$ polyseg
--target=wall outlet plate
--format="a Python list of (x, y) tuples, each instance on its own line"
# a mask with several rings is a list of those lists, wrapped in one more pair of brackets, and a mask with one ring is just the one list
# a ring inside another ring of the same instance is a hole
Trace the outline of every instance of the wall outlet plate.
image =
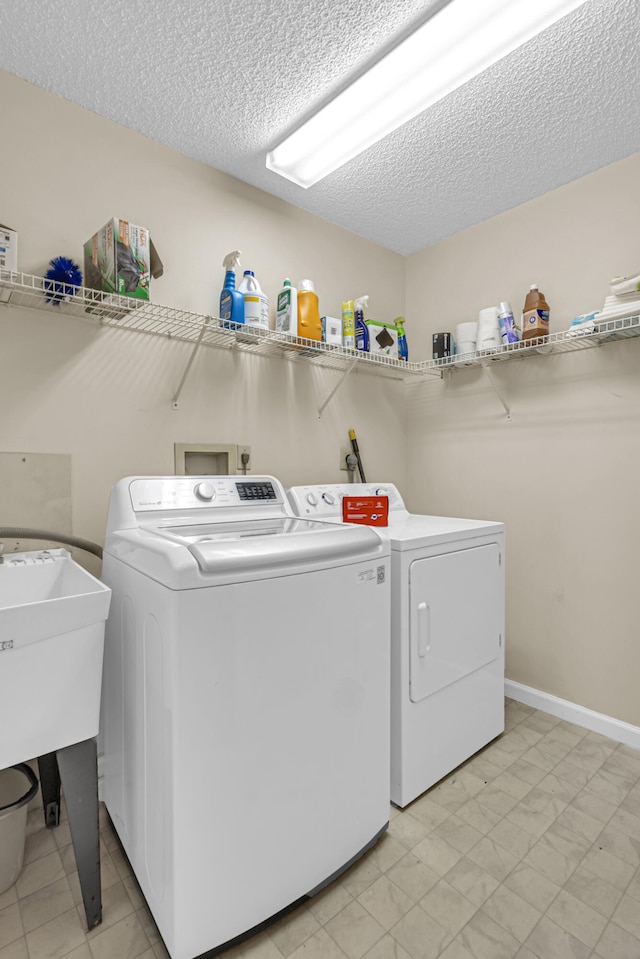
[[(252, 466), (251, 461), (251, 447), (238, 445), (237, 448), (237, 469), (239, 473), (243, 473), (246, 469), (247, 472), (251, 470)], [(242, 454), (244, 453), (248, 454), (249, 458), (246, 468), (242, 462)]]
[(353, 453), (353, 449), (350, 447), (344, 447), (340, 449), (340, 462), (339, 466), (340, 470), (348, 471), (347, 460), (347, 456)]

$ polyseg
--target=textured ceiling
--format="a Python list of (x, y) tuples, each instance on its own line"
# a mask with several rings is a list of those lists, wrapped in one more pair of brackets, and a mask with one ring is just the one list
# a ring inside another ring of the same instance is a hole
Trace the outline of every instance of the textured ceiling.
[(592, 171), (640, 150), (640, 0), (591, 0), (544, 33), (310, 189), (302, 189), (265, 168), (265, 152), (376, 57), (441, 6), (445, 0), (234, 0), (108, 0), (0, 0), (0, 64), (1, 68), (397, 252), (406, 255)]

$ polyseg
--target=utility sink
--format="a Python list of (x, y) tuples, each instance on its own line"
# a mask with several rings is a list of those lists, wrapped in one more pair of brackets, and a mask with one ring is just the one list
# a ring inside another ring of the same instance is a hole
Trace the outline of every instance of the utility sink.
[(105, 624), (111, 599), (111, 590), (73, 561), (65, 549), (8, 554), (0, 566), (0, 769), (40, 756), (96, 736), (98, 732)]

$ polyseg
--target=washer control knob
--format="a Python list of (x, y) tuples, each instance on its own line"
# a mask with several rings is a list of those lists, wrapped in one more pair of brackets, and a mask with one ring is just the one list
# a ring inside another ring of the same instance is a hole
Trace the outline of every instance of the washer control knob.
[(194, 492), (197, 498), (203, 501), (212, 501), (215, 497), (215, 489), (209, 482), (199, 482), (194, 488)]
[(333, 493), (329, 492), (324, 492), (322, 498), (327, 504), (332, 505), (337, 501)]
[(388, 491), (385, 487), (376, 488), (375, 495), (388, 495)]
[(306, 497), (308, 503), (312, 506), (313, 506), (317, 505), (318, 501), (317, 497), (314, 493), (310, 492), (309, 492)]

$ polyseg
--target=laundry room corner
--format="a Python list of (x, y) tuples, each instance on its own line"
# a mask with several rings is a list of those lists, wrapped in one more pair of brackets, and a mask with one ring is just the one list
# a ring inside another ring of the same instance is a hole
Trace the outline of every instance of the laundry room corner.
[[(506, 679), (612, 718), (612, 735), (617, 720), (640, 727), (638, 700), (628, 678), (640, 670), (640, 653), (635, 639), (635, 542), (640, 531), (633, 506), (637, 460), (636, 435), (640, 396), (638, 381), (639, 341), (632, 339), (566, 355), (547, 351), (503, 365), (486, 360), (489, 367), (457, 365), (439, 381), (409, 386), (408, 443), (412, 455), (407, 499), (412, 508), (450, 515), (471, 515), (505, 521), (507, 565)], [(422, 349), (429, 349), (429, 337), (444, 325), (452, 328), (476, 313), (479, 304), (519, 299), (532, 281), (544, 277), (554, 331), (568, 330), (572, 318), (604, 303), (611, 275), (633, 269), (637, 245), (635, 221), (628, 210), (640, 208), (640, 154), (635, 154), (445, 240), (407, 259), (407, 310), (410, 314), (424, 298), (425, 276), (429, 295), (424, 324), (418, 332)], [(544, 243), (530, 244), (531, 232), (545, 236)]]

